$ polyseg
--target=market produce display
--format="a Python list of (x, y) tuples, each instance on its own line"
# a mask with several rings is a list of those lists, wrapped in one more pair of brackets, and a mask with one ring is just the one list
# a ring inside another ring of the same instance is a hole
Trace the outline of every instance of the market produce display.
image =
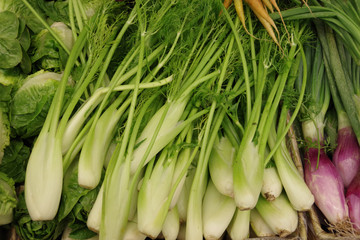
[(0, 236), (25, 240), (117, 239), (246, 239), (267, 237), (308, 239), (311, 235), (318, 239), (322, 236), (360, 238), (360, 0), (290, 0), (286, 1), (264, 0), (117, 0), (0, 0)]

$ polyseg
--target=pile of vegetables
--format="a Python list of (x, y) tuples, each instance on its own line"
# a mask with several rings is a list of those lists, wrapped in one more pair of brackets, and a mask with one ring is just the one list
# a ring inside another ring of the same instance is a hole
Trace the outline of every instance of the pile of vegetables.
[[(358, 5), (355, 0), (342, 3), (338, 0), (310, 1), (302, 5), (297, 0), (278, 4), (274, 0), (248, 1), (190, 0), (119, 1), (107, 0), (74, 0), (54, 1), (32, 0), (4, 0), (0, 5), (0, 37), (0, 230), (6, 234), (14, 233), (21, 239), (217, 239), (227, 236), (231, 239), (274, 236), (281, 237), (301, 236), (300, 229), (304, 224), (303, 214), (317, 206), (330, 228), (342, 234), (357, 234), (360, 229), (360, 140), (358, 93), (360, 76), (356, 44), (359, 24)], [(301, 129), (295, 138), (292, 127), (301, 125)], [(351, 8), (351, 15), (343, 14)], [(298, 144), (303, 154), (301, 159)]]

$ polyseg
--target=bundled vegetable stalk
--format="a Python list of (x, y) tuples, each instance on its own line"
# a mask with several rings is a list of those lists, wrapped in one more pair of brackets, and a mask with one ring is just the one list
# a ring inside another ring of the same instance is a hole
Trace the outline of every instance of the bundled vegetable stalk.
[[(333, 163), (325, 151), (326, 146), (325, 141), (324, 129), (325, 123), (325, 115), (329, 107), (330, 99), (332, 95), (339, 117), (339, 127), (344, 125), (347, 121), (343, 121), (342, 109), (338, 99), (334, 93), (333, 89), (334, 85), (332, 76), (327, 73), (326, 59), (323, 58), (323, 48), (317, 40), (315, 50), (307, 50), (307, 63), (312, 63), (310, 74), (310, 84), (307, 90), (309, 95), (309, 101), (303, 112), (307, 118), (302, 123), (302, 128), (305, 141), (305, 151), (306, 157), (304, 161), (305, 180), (315, 198), (315, 203), (325, 217), (332, 229), (340, 233), (351, 232), (351, 227), (348, 208), (345, 196), (344, 182), (337, 167), (341, 160), (348, 161), (345, 159), (337, 159), (337, 149), (333, 158)], [(319, 78), (323, 82), (319, 86)], [(343, 147), (339, 142), (338, 148)]]
[[(351, 122), (344, 106), (348, 104), (342, 100), (341, 93), (339, 89), (340, 79), (344, 79), (351, 80), (352, 83), (356, 83), (358, 80), (356, 75), (356, 71), (350, 69), (358, 69), (358, 66), (354, 64), (352, 58), (345, 49), (340, 38), (335, 39), (333, 35), (329, 31), (326, 35), (328, 38), (326, 42), (323, 30), (323, 28), (318, 24), (318, 31), (324, 47), (324, 60), (333, 101), (338, 118), (337, 146), (333, 156), (333, 161), (342, 179), (345, 188), (347, 204), (349, 209), (349, 216), (354, 228), (358, 230), (358, 221), (356, 216), (360, 213), (356, 206), (356, 198), (350, 197), (348, 196), (356, 196), (357, 192), (356, 181), (360, 166), (360, 155), (359, 153), (360, 149), (358, 141), (352, 127)], [(340, 73), (334, 71), (332, 68), (335, 62), (339, 62), (339, 59), (343, 64), (339, 65)], [(330, 58), (330, 49), (332, 49), (333, 54)], [(342, 70), (344, 75), (340, 74)]]

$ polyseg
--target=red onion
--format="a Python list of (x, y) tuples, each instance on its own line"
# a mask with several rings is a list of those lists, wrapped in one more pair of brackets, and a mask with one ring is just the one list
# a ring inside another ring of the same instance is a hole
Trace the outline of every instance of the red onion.
[(338, 137), (337, 142), (338, 144), (333, 156), (333, 161), (341, 177), (345, 187), (348, 187), (350, 183), (360, 169), (360, 148), (355, 134), (350, 126), (348, 126), (338, 130)]
[[(305, 180), (310, 190), (315, 198), (315, 203), (320, 210), (322, 212), (329, 222), (335, 225), (348, 219), (348, 208), (346, 204), (344, 190), (344, 186), (341, 178), (334, 165), (326, 154), (323, 149), (318, 150), (317, 148), (309, 148), (306, 154), (305, 165), (304, 169), (305, 175)], [(318, 158), (318, 153), (320, 154)]]
[(360, 231), (360, 171), (359, 171), (348, 187), (346, 194), (346, 199), (349, 210), (349, 213), (350, 219), (353, 224), (354, 228)]

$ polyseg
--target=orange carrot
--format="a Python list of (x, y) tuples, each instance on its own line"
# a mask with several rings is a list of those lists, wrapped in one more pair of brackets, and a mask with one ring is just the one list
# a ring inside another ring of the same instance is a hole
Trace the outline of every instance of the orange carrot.
[(289, 32), (288, 31), (286, 27), (286, 25), (281, 14), (280, 8), (278, 6), (276, 2), (276, 0), (270, 0), (271, 3), (275, 9), (276, 9), (280, 16), (282, 22), (284, 26), (288, 36), (290, 38)]
[(258, 16), (260, 16), (272, 26), (276, 31), (278, 33), (277, 27), (276, 26), (274, 22), (270, 17), (268, 13), (266, 11), (261, 1), (262, 0), (245, 0), (245, 1), (250, 7), (254, 13)]
[(224, 2), (223, 3), (226, 9), (231, 5), (232, 1), (233, 0), (224, 0)]
[(234, 3), (235, 9), (240, 20), (245, 30), (247, 31), (246, 25), (245, 22), (245, 18), (243, 4), (242, 0), (234, 0)]
[(278, 41), (272, 26), (270, 23), (256, 12), (254, 11), (255, 14), (266, 30), (275, 43), (281, 48), (281, 47)]
[(273, 13), (274, 11), (272, 3), (271, 4), (269, 0), (262, 0), (262, 1), (265, 5), (270, 11), (271, 12)]

